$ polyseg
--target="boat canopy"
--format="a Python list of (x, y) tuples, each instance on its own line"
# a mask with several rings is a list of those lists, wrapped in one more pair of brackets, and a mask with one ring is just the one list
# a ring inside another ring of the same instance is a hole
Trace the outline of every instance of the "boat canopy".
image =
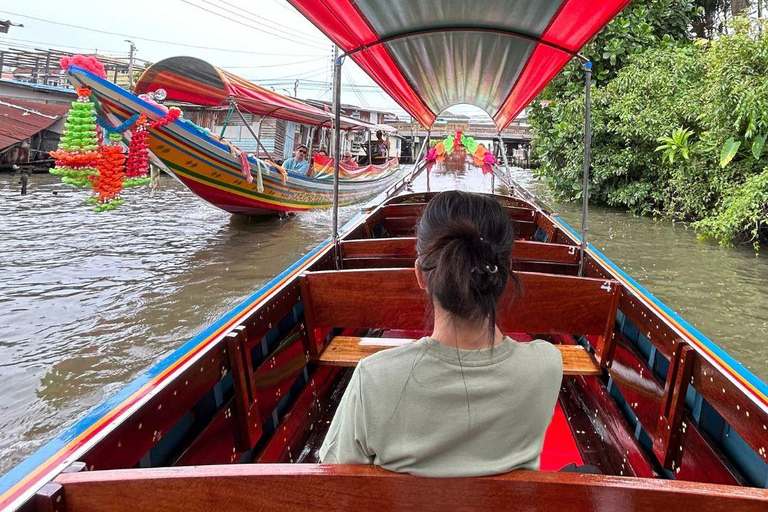
[(500, 131), (507, 126), (586, 43), (628, 4), (630, 0), (473, 0), (438, 0), (427, 2), (408, 0), (325, 0), (290, 0), (288, 1), (346, 53), (402, 107), (425, 127), (430, 127), (440, 112), (454, 104), (467, 103), (478, 106), (491, 116)]
[[(138, 81), (134, 90), (137, 95), (164, 89), (169, 100), (186, 102), (204, 106), (219, 107), (228, 107), (231, 98), (235, 100), (240, 109), (253, 114), (282, 119), (308, 125), (331, 127), (333, 119), (332, 113), (306, 103), (300, 100), (274, 92), (194, 57), (170, 57), (152, 65), (144, 72)], [(393, 127), (367, 123), (351, 118), (342, 116), (340, 125), (342, 130), (372, 130), (393, 131)]]

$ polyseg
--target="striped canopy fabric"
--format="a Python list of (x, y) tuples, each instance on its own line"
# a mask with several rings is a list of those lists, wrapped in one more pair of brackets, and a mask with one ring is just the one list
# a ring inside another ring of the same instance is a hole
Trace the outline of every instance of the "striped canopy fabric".
[(585, 44), (632, 0), (325, 0), (287, 0), (347, 54), (401, 106), (425, 127), (431, 126), (439, 113), (454, 104), (467, 103), (480, 107), (491, 116), (500, 131), (507, 126)]
[[(149, 67), (139, 79), (134, 90), (137, 95), (155, 91), (161, 88), (166, 91), (168, 100), (186, 102), (204, 106), (228, 106), (230, 97), (236, 101), (240, 109), (253, 114), (277, 118), (309, 125), (331, 127), (333, 119), (332, 113), (294, 98), (280, 94), (257, 85), (229, 72), (220, 69), (202, 60), (191, 57), (173, 57), (161, 61)], [(370, 124), (343, 116), (339, 127), (344, 130), (375, 130), (393, 131), (391, 127)]]

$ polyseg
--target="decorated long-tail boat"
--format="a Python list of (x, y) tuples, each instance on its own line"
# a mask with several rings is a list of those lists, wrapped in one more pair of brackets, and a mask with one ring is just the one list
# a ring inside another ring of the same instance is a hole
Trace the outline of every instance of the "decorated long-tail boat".
[[(333, 203), (333, 184), (327, 180), (283, 170), (276, 162), (241, 153), (240, 149), (183, 118), (149, 128), (149, 148), (154, 156), (153, 161), (179, 180), (203, 200), (228, 212), (258, 215), (272, 215), (331, 207)], [(103, 118), (116, 128), (138, 114), (143, 114), (151, 120), (162, 119), (168, 109), (155, 101), (155, 93), (161, 89), (164, 99), (209, 107), (232, 107), (253, 114), (278, 118), (317, 127), (330, 126), (333, 117), (330, 113), (296, 99), (278, 94), (215, 67), (201, 60), (189, 57), (175, 57), (158, 62), (147, 69), (137, 83), (134, 95), (81, 67), (72, 65), (66, 70), (73, 85), (89, 88)], [(350, 205), (374, 197), (402, 177), (402, 168), (394, 157), (383, 165), (366, 166), (364, 178), (355, 180), (341, 179), (339, 189), (339, 205)], [(377, 126), (344, 117), (340, 125), (346, 130), (375, 130)], [(257, 179), (250, 179), (251, 171)]]
[[(491, 196), (505, 208), (517, 236), (511, 258), (523, 291), (513, 300), (502, 297), (498, 319), (499, 329), (522, 342), (535, 337), (551, 341), (563, 354), (563, 380), (558, 402), (543, 444), (540, 471), (521, 470), (482, 478), (433, 479), (389, 472), (374, 466), (318, 464), (318, 451), (356, 364), (367, 355), (406, 343), (430, 331), (424, 315), (429, 300), (416, 284), (414, 231), (421, 212), (433, 197), (421, 174), (412, 184), (416, 192), (404, 193), (398, 183), (389, 190), (388, 199), (364, 208), (336, 233), (293, 264), (243, 302), (53, 440), (0, 480), (0, 506), (10, 510), (115, 511), (414, 509), (511, 509), (557, 511), (638, 510), (714, 510), (765, 511), (768, 503), (768, 386), (641, 286), (555, 214), (510, 180), (508, 173), (497, 167), (493, 173), (505, 186)], [(477, 101), (491, 110), (500, 129), (531, 99), (578, 49), (626, 4), (626, 0), (508, 2), (503, 13), (489, 4), (443, 1), (424, 4), (409, 1), (381, 3), (370, 0), (324, 2), (290, 0), (393, 95), (414, 100), (407, 105), (425, 121), (458, 91), (477, 90)], [(451, 71), (468, 69), (464, 56), (483, 54), (505, 79), (475, 81), (473, 73), (417, 77), (408, 56), (419, 48), (427, 52), (419, 68), (442, 52), (457, 59)], [(440, 102), (423, 92), (432, 79), (455, 84), (440, 90), (450, 95)], [(595, 466), (601, 475), (557, 471), (570, 464)], [(382, 65), (390, 65), (389, 73), (374, 73)], [(493, 59), (503, 52), (506, 66)], [(528, 47), (514, 53), (515, 43)]]

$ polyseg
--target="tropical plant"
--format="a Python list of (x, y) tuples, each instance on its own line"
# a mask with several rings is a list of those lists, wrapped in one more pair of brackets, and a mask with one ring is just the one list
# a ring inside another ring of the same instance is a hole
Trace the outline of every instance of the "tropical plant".
[(655, 149), (656, 152), (663, 151), (662, 157), (662, 161), (667, 161), (672, 165), (676, 157), (678, 156), (685, 160), (689, 160), (690, 150), (688, 141), (693, 132), (686, 128), (677, 128), (672, 133), (671, 137), (667, 136), (662, 136), (657, 139), (662, 144)]

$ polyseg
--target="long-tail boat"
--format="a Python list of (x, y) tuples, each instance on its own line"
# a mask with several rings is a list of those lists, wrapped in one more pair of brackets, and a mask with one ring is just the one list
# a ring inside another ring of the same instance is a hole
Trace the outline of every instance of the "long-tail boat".
[[(524, 291), (513, 301), (501, 297), (499, 327), (521, 342), (534, 337), (549, 339), (563, 353), (564, 375), (561, 394), (543, 445), (540, 469), (479, 478), (432, 479), (388, 472), (374, 466), (318, 464), (318, 451), (354, 367), (367, 354), (407, 343), (429, 331), (424, 320), (428, 299), (414, 282), (414, 226), (434, 192), (404, 193), (395, 185), (390, 198), (362, 210), (338, 231), (240, 304), (0, 479), (0, 506), (17, 510), (95, 511), (193, 510), (498, 509), (561, 511), (629, 510), (722, 511), (765, 511), (768, 503), (768, 386), (637, 283), (569, 226), (496, 169), (509, 193), (492, 195), (505, 208), (518, 236), (511, 258)], [(410, 105), (427, 119), (441, 103), (431, 105), (425, 83), (448, 78), (420, 76), (409, 66), (410, 44), (425, 51), (418, 69), (435, 60), (437, 51), (456, 56), (451, 79), (459, 80), (469, 55), (483, 55), (504, 80), (480, 80), (472, 72), (442, 92), (478, 90), (464, 99), (490, 100), (500, 129), (627, 1), (506, 2), (504, 10), (483, 2), (389, 2), (367, 0), (324, 2), (290, 1), (394, 94), (415, 99)], [(596, 465), (602, 475), (557, 471), (570, 463)], [(527, 51), (511, 51), (518, 39), (529, 45)], [(375, 74), (375, 66), (392, 65), (387, 74)], [(502, 52), (505, 65), (494, 59)]]
[[(149, 148), (154, 156), (154, 162), (179, 180), (203, 200), (228, 212), (256, 215), (272, 215), (331, 207), (333, 203), (333, 183), (289, 171), (283, 172), (275, 162), (248, 156), (246, 165), (238, 150), (226, 141), (182, 118), (150, 129)], [(188, 57), (173, 57), (149, 66), (138, 81), (133, 94), (124, 90), (86, 70), (76, 66), (69, 67), (67, 72), (74, 85), (89, 87), (102, 115), (115, 127), (137, 114), (144, 114), (150, 119), (160, 119), (167, 113), (153, 98), (159, 89), (167, 101), (185, 102), (208, 107), (233, 107), (252, 114), (278, 118), (316, 127), (329, 126), (334, 118), (330, 113), (291, 97), (284, 96), (247, 81), (199, 59)], [(394, 157), (383, 165), (367, 166), (364, 179), (340, 179), (339, 200), (340, 205), (354, 204), (374, 197), (402, 177), (402, 168)], [(342, 128), (346, 130), (374, 130), (378, 127), (350, 118), (342, 118)], [(244, 164), (260, 175), (261, 180), (248, 181), (243, 169)]]

